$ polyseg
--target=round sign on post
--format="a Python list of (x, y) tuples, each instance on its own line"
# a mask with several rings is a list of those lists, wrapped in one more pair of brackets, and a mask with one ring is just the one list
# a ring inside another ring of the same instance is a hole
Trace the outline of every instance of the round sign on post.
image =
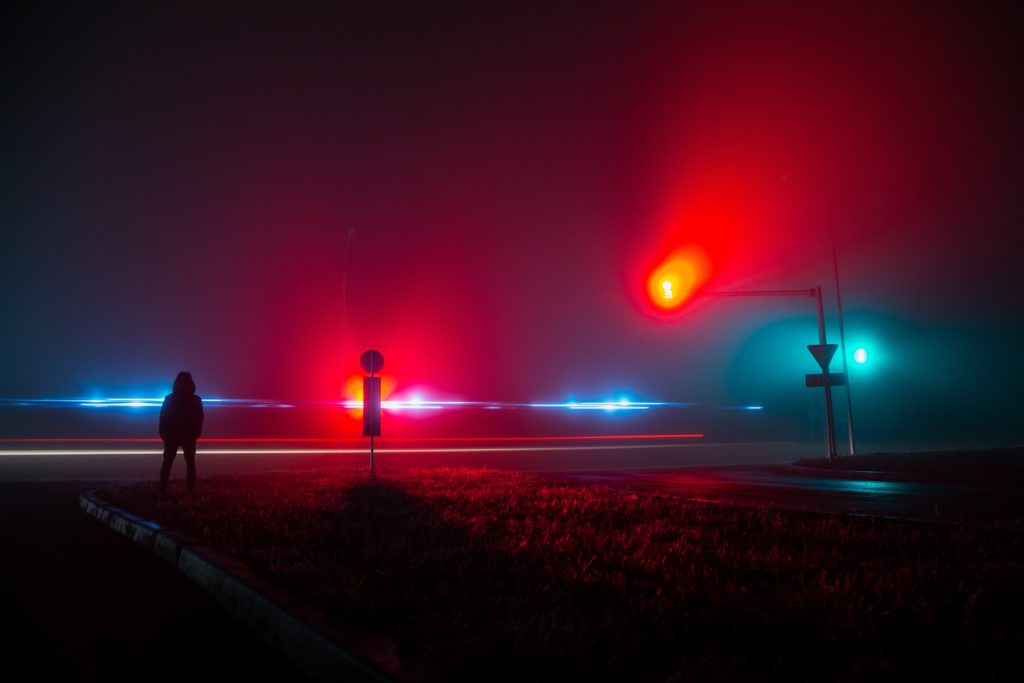
[(371, 349), (366, 351), (361, 355), (360, 362), (362, 369), (370, 374), (371, 376), (378, 372), (382, 369), (384, 360), (382, 354), (376, 350)]
[(382, 406), (381, 395), (381, 378), (373, 376), (382, 369), (384, 360), (382, 355), (378, 350), (371, 349), (364, 352), (360, 358), (360, 365), (370, 376), (363, 379), (364, 388), (363, 407), (363, 434), (370, 437), (370, 472), (374, 475), (374, 437), (380, 435), (381, 411)]

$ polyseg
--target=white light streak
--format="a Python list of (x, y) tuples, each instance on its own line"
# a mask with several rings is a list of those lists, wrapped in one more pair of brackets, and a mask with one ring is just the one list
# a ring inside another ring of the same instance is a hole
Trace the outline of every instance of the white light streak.
[[(628, 444), (561, 446), (550, 445), (524, 446), (403, 448), (375, 448), (377, 454), (448, 454), (471, 453), (545, 452), (661, 449), (698, 446), (704, 444), (689, 442), (676, 442), (663, 444)], [(72, 456), (76, 457), (99, 456), (156, 456), (162, 454), (162, 449), (32, 449), (28, 450), (0, 450), (0, 457)], [(204, 456), (225, 455), (365, 455), (369, 450), (365, 448), (324, 449), (200, 449), (199, 453)]]

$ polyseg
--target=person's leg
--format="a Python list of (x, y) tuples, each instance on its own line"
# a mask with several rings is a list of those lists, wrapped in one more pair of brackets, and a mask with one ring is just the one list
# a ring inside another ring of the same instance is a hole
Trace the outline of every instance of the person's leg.
[(195, 459), (197, 446), (196, 441), (187, 441), (182, 444), (182, 448), (187, 468), (186, 483), (188, 490), (192, 490), (194, 486), (196, 478), (196, 474)]
[(160, 473), (160, 485), (161, 491), (165, 491), (168, 485), (168, 481), (174, 458), (175, 458), (179, 445), (176, 440), (164, 440), (163, 462)]

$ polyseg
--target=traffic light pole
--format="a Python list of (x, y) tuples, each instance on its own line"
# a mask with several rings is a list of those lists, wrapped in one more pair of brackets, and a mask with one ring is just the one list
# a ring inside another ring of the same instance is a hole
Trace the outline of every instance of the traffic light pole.
[[(825, 399), (826, 417), (826, 434), (829, 460), (834, 463), (837, 455), (836, 446), (832, 394), (830, 385), (827, 383), (823, 386)], [(820, 285), (813, 290), (816, 301), (819, 335), (819, 344), (823, 346), (827, 343), (823, 309), (822, 293)], [(823, 372), (828, 373), (827, 368), (823, 368)]]
[[(710, 292), (702, 293), (697, 296), (722, 297), (757, 297), (808, 296), (815, 298), (819, 338), (819, 345), (825, 345), (827, 341), (821, 289), (820, 285), (810, 289), (784, 290), (750, 290)], [(828, 457), (834, 463), (836, 456), (836, 448), (832, 397), (830, 385), (826, 383), (823, 387), (825, 394), (826, 424), (826, 434)], [(828, 369), (822, 368), (826, 373)]]

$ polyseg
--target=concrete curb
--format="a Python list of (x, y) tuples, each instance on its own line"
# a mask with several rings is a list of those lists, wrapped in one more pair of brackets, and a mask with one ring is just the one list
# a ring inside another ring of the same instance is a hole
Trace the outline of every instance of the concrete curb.
[(84, 512), (174, 565), (299, 668), (316, 681), (425, 681), (431, 678), (418, 666), (402, 658), (395, 643), (387, 638), (350, 632), (333, 624), (322, 611), (276, 586), (255, 572), (244, 563), (181, 532), (137, 516), (104, 501), (91, 490), (80, 494), (80, 504)]

